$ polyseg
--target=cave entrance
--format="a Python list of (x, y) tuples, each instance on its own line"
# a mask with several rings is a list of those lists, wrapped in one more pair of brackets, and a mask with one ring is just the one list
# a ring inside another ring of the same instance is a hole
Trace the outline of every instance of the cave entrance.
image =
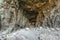
[(36, 25), (37, 19), (38, 12), (34, 10), (33, 11), (25, 10), (25, 13), (23, 15), (30, 21), (28, 22), (32, 24), (30, 25)]

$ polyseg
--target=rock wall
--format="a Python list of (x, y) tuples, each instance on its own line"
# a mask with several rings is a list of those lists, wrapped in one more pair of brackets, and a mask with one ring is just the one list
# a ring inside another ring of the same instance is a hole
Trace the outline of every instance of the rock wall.
[(1, 2), (1, 3), (0, 6), (1, 4), (0, 9), (0, 40), (60, 40), (60, 0), (0, 0)]
[[(55, 17), (55, 13), (52, 13), (56, 11), (54, 9), (59, 8), (57, 7), (58, 5), (57, 4), (60, 4), (58, 3), (59, 0), (57, 1), (56, 0), (34, 0), (34, 1), (33, 0), (30, 0), (28, 1), (28, 0), (5, 0), (3, 1), (2, 6), (3, 8), (2, 9), (3, 9), (3, 15), (1, 16), (1, 29), (3, 31), (3, 30), (6, 30), (8, 28), (9, 30), (16, 30), (21, 28), (29, 27), (30, 28), (30, 27), (40, 27), (40, 26), (45, 27), (48, 26), (48, 27), (55, 27), (55, 25), (57, 25), (57, 24), (55, 24), (56, 22), (55, 22), (56, 20), (55, 19), (57, 18)], [(53, 9), (54, 11), (52, 12)], [(52, 15), (53, 14), (53, 15)], [(58, 14), (59, 15), (59, 14)], [(54, 17), (53, 16), (54, 16)], [(53, 18), (54, 18), (54, 19)]]

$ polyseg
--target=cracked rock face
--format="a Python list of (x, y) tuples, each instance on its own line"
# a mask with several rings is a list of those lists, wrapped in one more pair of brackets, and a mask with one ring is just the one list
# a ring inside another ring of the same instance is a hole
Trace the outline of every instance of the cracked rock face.
[(60, 1), (58, 0), (59, 1), (53, 0), (1, 0), (0, 13), (0, 40), (60, 40)]
[[(1, 29), (3, 31), (3, 30), (6, 30), (8, 28), (12, 30), (16, 30), (21, 28), (25, 28), (25, 27), (33, 27), (34, 26), (34, 27), (43, 26), (43, 27), (48, 26), (48, 27), (57, 27), (56, 25), (59, 25), (59, 23), (56, 23), (60, 21), (57, 21), (57, 18), (59, 20), (59, 13), (56, 13), (59, 11), (55, 12), (56, 10), (55, 9), (57, 9), (58, 10), (57, 6), (58, 6), (57, 4), (59, 4), (59, 1), (56, 1), (56, 0), (35, 0), (33, 1), (33, 0), (29, 0), (29, 1), (28, 0), (4, 0), (3, 2), (5, 3), (2, 3), (2, 6), (1, 6), (2, 8), (1, 8), (1, 11), (2, 13), (1, 13), (2, 15), (1, 15), (1, 26), (3, 26), (1, 27), (2, 29)], [(54, 11), (52, 11), (54, 9)], [(55, 13), (57, 14), (55, 15)], [(26, 1), (28, 1), (26, 2)], [(55, 13), (54, 12), (55, 12)], [(58, 14), (58, 15), (57, 15)], [(57, 16), (58, 16), (58, 17)], [(56, 22), (57, 21), (57, 22)], [(16, 28), (15, 28), (16, 27)]]
[[(20, 27), (19, 26), (22, 28), (28, 26), (26, 27), (30, 26), (28, 27), (32, 26), (36, 27), (37, 26), (43, 26), (44, 23), (43, 23), (47, 15), (48, 18), (49, 16), (51, 13), (50, 13), (52, 9), (56, 7), (56, 2), (58, 1), (54, 0), (4, 0), (4, 4), (2, 5), (4, 5), (5, 15), (4, 19), (2, 23), (2, 27), (3, 25), (6, 26), (10, 26), (11, 25)], [(8, 16), (8, 17), (7, 18), (7, 16)]]

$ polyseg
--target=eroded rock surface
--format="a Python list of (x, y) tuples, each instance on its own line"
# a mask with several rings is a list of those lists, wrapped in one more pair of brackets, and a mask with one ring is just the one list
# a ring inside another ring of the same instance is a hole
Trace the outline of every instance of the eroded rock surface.
[(60, 1), (52, 0), (3, 0), (2, 2), (1, 0), (1, 4), (0, 15), (1, 13), (0, 20), (0, 40), (60, 40), (60, 5), (59, 7), (60, 3), (59, 5)]

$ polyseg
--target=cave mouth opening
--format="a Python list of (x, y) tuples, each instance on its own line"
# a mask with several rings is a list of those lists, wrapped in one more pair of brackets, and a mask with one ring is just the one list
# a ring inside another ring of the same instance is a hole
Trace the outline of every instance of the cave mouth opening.
[[(22, 9), (24, 13), (23, 12), (24, 17), (28, 19), (29, 23), (33, 24), (31, 25), (36, 25), (37, 21), (38, 20), (39, 23), (40, 22), (40, 23), (38, 24), (42, 23), (41, 24), (43, 23), (41, 22), (39, 21), (42, 21), (43, 21), (44, 17), (45, 19), (43, 11), (46, 11), (47, 14), (48, 10), (50, 13), (51, 8), (52, 10), (54, 6), (55, 8), (55, 4), (54, 3), (56, 2), (52, 2), (55, 0), (36, 0), (32, 1), (32, 0), (27, 1), (23, 0), (18, 0), (19, 9)], [(38, 16), (40, 18), (37, 19), (37, 18)], [(29, 1), (30, 1), (30, 2), (29, 3)], [(42, 13), (41, 14), (41, 12), (42, 12)], [(39, 16), (39, 14), (40, 14), (40, 15)]]
[(32, 11), (27, 10), (27, 12), (25, 9), (25, 13), (23, 15), (28, 19), (30, 24), (35, 26), (37, 21), (37, 18), (38, 12), (34, 10)]

